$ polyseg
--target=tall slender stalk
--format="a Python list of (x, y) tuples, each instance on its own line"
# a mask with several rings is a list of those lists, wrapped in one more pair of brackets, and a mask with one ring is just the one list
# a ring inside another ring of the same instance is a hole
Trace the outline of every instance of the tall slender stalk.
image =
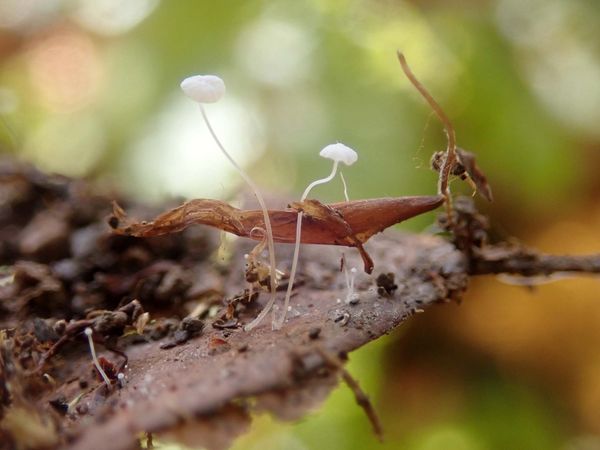
[(236, 162), (227, 151), (217, 136), (209, 120), (203, 105), (200, 103), (200, 108), (205, 122), (213, 138), (222, 152), (231, 163), (252, 190), (258, 201), (262, 211), (267, 237), (267, 243), (269, 255), (270, 273), (270, 297), (266, 306), (252, 322), (244, 327), (245, 331), (249, 331), (261, 322), (261, 321), (273, 306), (276, 296), (276, 264), (273, 235), (271, 223), (267, 208), (262, 195), (256, 185), (250, 177)]
[(435, 100), (429, 92), (418, 80), (410, 68), (403, 53), (397, 50), (397, 57), (406, 76), (427, 102), (443, 124), (447, 137), (447, 144), (446, 155), (440, 173), (438, 184), (438, 194), (445, 196), (448, 215), (449, 220), (452, 221), (451, 208), (451, 199), (448, 186), (450, 174), (456, 160), (456, 139), (454, 127), (449, 119), (441, 107)]
[[(295, 278), (299, 256), (301, 237), (301, 232), (303, 215), (303, 211), (300, 211), (297, 216), (295, 243), (294, 251), (291, 269), (283, 307), (283, 311), (279, 318), (273, 320), (273, 329), (280, 329), (285, 321)], [(309, 193), (315, 186), (329, 182), (335, 177), (339, 163), (338, 161), (334, 161), (332, 172), (325, 178), (314, 181), (308, 185), (303, 194), (300, 201), (304, 201), (307, 197)]]

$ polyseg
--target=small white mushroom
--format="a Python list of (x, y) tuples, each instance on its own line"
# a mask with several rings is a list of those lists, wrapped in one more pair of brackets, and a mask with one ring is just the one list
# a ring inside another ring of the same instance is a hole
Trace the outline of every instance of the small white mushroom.
[[(302, 195), (301, 201), (304, 201), (315, 186), (329, 182), (335, 177), (340, 162), (349, 166), (355, 163), (358, 158), (358, 154), (351, 148), (339, 142), (337, 143), (328, 145), (321, 150), (319, 154), (325, 158), (333, 160), (333, 166), (332, 171), (329, 176), (314, 181), (309, 184)], [(277, 319), (273, 319), (273, 329), (279, 329), (284, 323), (293, 287), (298, 261), (300, 247), (303, 212), (301, 211), (297, 216), (295, 243), (294, 252), (286, 294), (284, 301), (283, 314)]]
[(338, 143), (328, 145), (321, 150), (319, 154), (323, 157), (330, 159), (334, 161), (342, 162), (349, 166), (355, 163), (358, 158), (358, 154), (354, 150), (347, 146), (343, 144), (338, 142)]
[(93, 331), (89, 326), (84, 329), (84, 333), (87, 337), (89, 345), (90, 351), (95, 367), (102, 377), (109, 390), (111, 389), (111, 384), (110, 380), (107, 375), (102, 368), (97, 357), (92, 337)]
[[(352, 305), (358, 303), (359, 297), (354, 288), (355, 280), (357, 273), (357, 269), (354, 267), (352, 267), (349, 272), (345, 265), (344, 268), (347, 289), (345, 303)], [(350, 272), (350, 274), (347, 273)]]
[(214, 103), (221, 99), (225, 93), (226, 90), (224, 82), (220, 77), (213, 75), (196, 75), (184, 79), (180, 85), (185, 95), (199, 103)]
[(264, 223), (267, 236), (267, 242), (269, 255), (270, 273), (270, 284), (271, 296), (266, 306), (256, 318), (244, 328), (248, 331), (257, 325), (271, 308), (275, 300), (276, 290), (276, 265), (272, 227), (266, 204), (257, 186), (250, 177), (237, 163), (227, 151), (217, 136), (208, 118), (203, 103), (215, 103), (222, 98), (226, 91), (225, 84), (220, 77), (213, 75), (198, 75), (185, 78), (180, 85), (183, 93), (199, 104), (203, 118), (209, 131), (217, 145), (224, 155), (230, 162), (238, 172), (254, 193), (258, 201), (263, 214)]
[(333, 160), (333, 168), (331, 173), (328, 177), (314, 181), (307, 186), (300, 200), (304, 201), (307, 197), (309, 193), (315, 186), (326, 183), (332, 180), (336, 175), (339, 163), (341, 162), (349, 166), (355, 163), (358, 158), (358, 154), (351, 148), (341, 143), (336, 143), (325, 146), (319, 153), (322, 157)]

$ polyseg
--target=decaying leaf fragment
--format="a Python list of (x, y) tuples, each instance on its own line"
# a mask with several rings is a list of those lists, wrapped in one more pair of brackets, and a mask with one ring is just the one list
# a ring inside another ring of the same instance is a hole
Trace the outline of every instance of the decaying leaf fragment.
[[(274, 241), (281, 243), (294, 243), (298, 212), (303, 211), (301, 242), (307, 244), (337, 245), (357, 248), (363, 259), (365, 272), (371, 273), (373, 269), (373, 262), (362, 246), (370, 237), (397, 223), (439, 207), (445, 201), (442, 195), (430, 196), (393, 197), (359, 200), (327, 204), (312, 199), (293, 203), (286, 209), (268, 211), (272, 226)], [(175, 233), (195, 224), (207, 225), (239, 236), (261, 241), (262, 236), (252, 231), (258, 229), (265, 229), (262, 210), (241, 210), (219, 200), (207, 199), (195, 199), (162, 214), (151, 221), (134, 222), (129, 219), (123, 209), (117, 204), (113, 202), (113, 214), (109, 220), (109, 225), (119, 234), (140, 237), (147, 237)]]
[[(473, 189), (487, 200), (491, 202), (493, 199), (492, 191), (485, 175), (476, 162), (476, 155), (457, 146), (456, 151), (457, 157), (451, 171), (451, 175), (457, 176), (464, 180), (467, 180), (472, 185)], [(431, 159), (431, 167), (436, 171), (440, 171), (443, 163), (444, 151), (435, 152)]]

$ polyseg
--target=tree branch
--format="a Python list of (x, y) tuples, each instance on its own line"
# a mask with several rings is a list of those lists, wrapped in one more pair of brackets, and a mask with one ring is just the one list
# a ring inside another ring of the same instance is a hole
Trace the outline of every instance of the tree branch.
[(469, 272), (472, 275), (495, 274), (512, 274), (528, 277), (542, 275), (546, 276), (551, 274), (564, 272), (575, 273), (600, 273), (600, 254), (579, 256), (543, 254), (532, 249), (524, 248), (519, 246), (515, 247), (501, 245), (486, 247), (478, 252), (471, 261)]

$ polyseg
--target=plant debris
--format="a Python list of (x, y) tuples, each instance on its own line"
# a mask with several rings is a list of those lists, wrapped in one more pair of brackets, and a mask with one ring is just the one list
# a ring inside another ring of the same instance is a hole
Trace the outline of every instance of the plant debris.
[[(456, 149), (456, 162), (449, 174), (459, 177), (460, 179), (469, 181), (472, 185), (474, 190), (490, 202), (494, 201), (491, 188), (484, 173), (479, 167), (476, 162), (476, 155), (458, 147)], [(439, 151), (434, 153), (431, 159), (431, 166), (433, 170), (440, 172), (443, 165), (445, 151)]]
[(160, 345), (160, 349), (169, 349), (182, 344), (199, 335), (202, 331), (204, 327), (204, 322), (198, 319), (186, 317), (179, 324), (172, 337), (168, 340)]

